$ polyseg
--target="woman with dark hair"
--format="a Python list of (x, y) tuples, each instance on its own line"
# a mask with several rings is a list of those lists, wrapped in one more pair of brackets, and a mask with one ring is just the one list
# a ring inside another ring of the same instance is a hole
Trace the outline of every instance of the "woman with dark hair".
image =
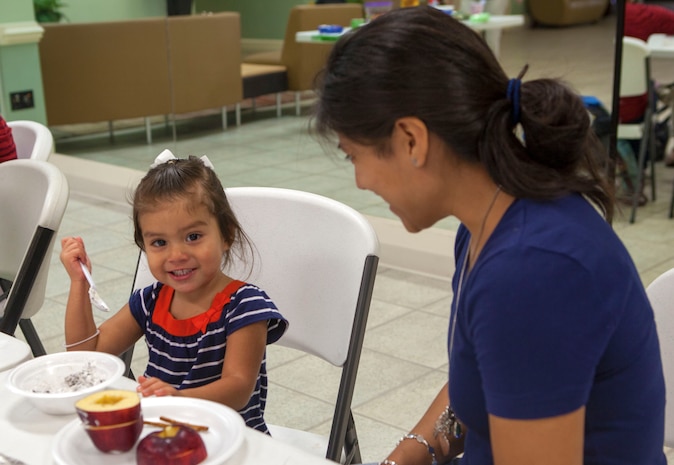
[(452, 282), (454, 294), (448, 326), (448, 381), (412, 431), (404, 436), (382, 465), (445, 464), (463, 453), (460, 465), (517, 465), (666, 464), (663, 449), (665, 389), (654, 317), (640, 278), (630, 256), (608, 223), (614, 213), (614, 196), (605, 152), (594, 135), (581, 97), (553, 78), (522, 81), (526, 65), (518, 77), (509, 79), (483, 40), (466, 26), (433, 8), (420, 7), (395, 10), (344, 36), (334, 46), (319, 84), (314, 126), (318, 134), (330, 139), (334, 136), (354, 167), (357, 186), (380, 194), (410, 232), (424, 230), (446, 216), (456, 216), (461, 222), (455, 245), (456, 272)]

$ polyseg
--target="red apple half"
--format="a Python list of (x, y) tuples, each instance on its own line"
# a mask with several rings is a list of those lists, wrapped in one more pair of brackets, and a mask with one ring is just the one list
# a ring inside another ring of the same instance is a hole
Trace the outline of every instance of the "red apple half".
[(198, 432), (187, 426), (170, 425), (159, 431), (152, 432), (141, 440), (136, 451), (136, 460), (138, 465), (195, 465), (206, 459), (207, 451), (204, 443)]
[(83, 423), (87, 426), (103, 426), (116, 425), (130, 422), (140, 419), (141, 409), (140, 397), (136, 392), (123, 390), (105, 390), (87, 396), (75, 403), (75, 408), (77, 413)]
[(84, 425), (84, 428), (94, 444), (101, 452), (109, 453), (124, 452), (131, 450), (140, 436), (143, 429), (143, 420), (142, 416), (140, 418), (124, 423), (114, 425), (102, 426), (90, 426)]

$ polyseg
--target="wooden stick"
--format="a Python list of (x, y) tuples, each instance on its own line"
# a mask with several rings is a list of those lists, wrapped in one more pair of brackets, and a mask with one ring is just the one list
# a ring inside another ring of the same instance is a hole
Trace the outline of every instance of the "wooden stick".
[(168, 423), (172, 425), (181, 426), (186, 426), (191, 428), (199, 432), (203, 432), (208, 431), (209, 427), (207, 426), (192, 424), (175, 420), (169, 418), (164, 416), (160, 416), (160, 420)]
[(145, 420), (143, 422), (145, 425), (158, 427), (163, 428), (170, 425), (169, 423), (157, 422)]

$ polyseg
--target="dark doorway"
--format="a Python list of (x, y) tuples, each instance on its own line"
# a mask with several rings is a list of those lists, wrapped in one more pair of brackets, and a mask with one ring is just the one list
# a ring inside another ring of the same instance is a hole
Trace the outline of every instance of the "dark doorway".
[(171, 16), (176, 15), (187, 15), (191, 14), (192, 4), (192, 0), (167, 0), (167, 15)]

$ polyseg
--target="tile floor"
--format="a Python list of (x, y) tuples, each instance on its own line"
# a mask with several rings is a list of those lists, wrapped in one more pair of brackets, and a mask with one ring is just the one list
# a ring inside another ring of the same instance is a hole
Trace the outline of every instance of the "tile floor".
[[(290, 105), (281, 119), (273, 118), (273, 110), (245, 111), (243, 126), (222, 132), (217, 114), (180, 121), (175, 143), (161, 121), (155, 124), (153, 145), (146, 145), (143, 126), (117, 130), (113, 143), (106, 134), (76, 135), (82, 128), (54, 128), (58, 154), (145, 171), (160, 150), (170, 147), (178, 156), (208, 154), (226, 186), (267, 185), (302, 189), (333, 197), (370, 216), (392, 217), (386, 206), (375, 195), (355, 189), (349, 166), (336, 156), (328, 156), (307, 132), (308, 117), (293, 117)], [(445, 341), (451, 293), (447, 280), (382, 266), (378, 274), (353, 405), (364, 461), (380, 460), (403, 433), (408, 431), (445, 380), (447, 367)], [(516, 75), (525, 63), (531, 64), (527, 79), (539, 76), (562, 76), (583, 94), (595, 95), (610, 105), (614, 17), (595, 24), (561, 29), (514, 29), (504, 33), (501, 60), (509, 74)], [(133, 241), (128, 205), (101, 198), (98, 191), (74, 191), (58, 236), (81, 235), (91, 255), (100, 292), (113, 308), (121, 306), (128, 297), (137, 254)], [(335, 397), (336, 370), (291, 350), (272, 346), (268, 349), (271, 386), (267, 415), (269, 421), (323, 433), (329, 431), (330, 401)], [(666, 217), (674, 170), (657, 166), (659, 199), (640, 209), (636, 225), (629, 225), (622, 217), (615, 220), (615, 228), (631, 252), (646, 285), (674, 264), (674, 221)], [(45, 307), (33, 320), (50, 353), (63, 350), (62, 326), (68, 283), (58, 259), (58, 244), (53, 255)], [(671, 81), (674, 74), (670, 63), (653, 62), (655, 78)], [(137, 374), (144, 366), (144, 347), (138, 346), (133, 363)], [(457, 222), (451, 219), (440, 222), (438, 228), (453, 230)]]

